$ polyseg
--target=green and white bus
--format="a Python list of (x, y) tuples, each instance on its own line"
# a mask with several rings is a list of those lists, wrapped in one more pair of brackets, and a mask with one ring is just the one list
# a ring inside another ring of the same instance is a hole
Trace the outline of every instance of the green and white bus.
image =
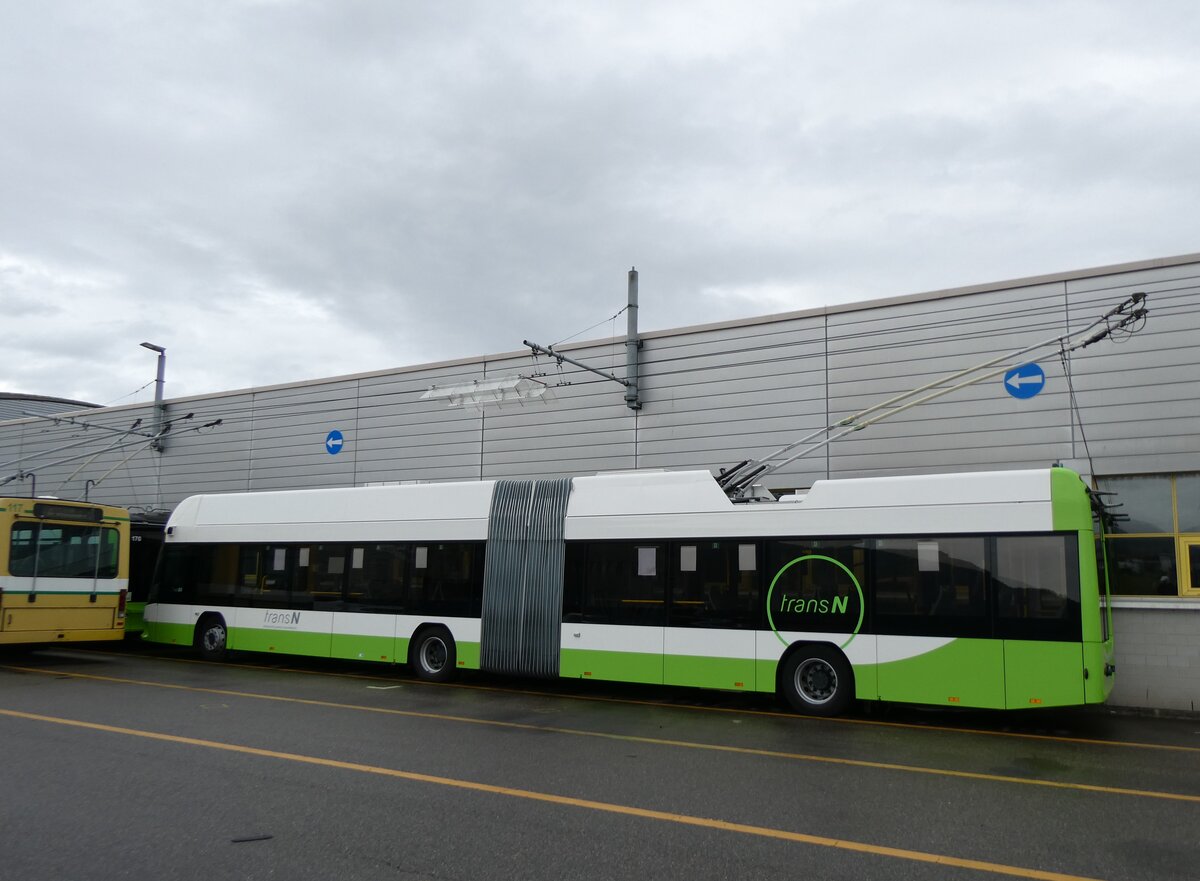
[(411, 664), (416, 676), (438, 682), (460, 669), (778, 693), (804, 714), (833, 715), (856, 699), (989, 708), (1049, 707), (1104, 702), (1113, 685), (1113, 643), (1088, 489), (1076, 473), (1062, 468), (819, 481), (809, 491), (774, 502), (733, 503), (709, 472), (628, 472), (558, 480), (510, 480), (193, 496), (172, 513), (145, 617), (145, 639), (194, 646), (214, 660), (232, 649)]

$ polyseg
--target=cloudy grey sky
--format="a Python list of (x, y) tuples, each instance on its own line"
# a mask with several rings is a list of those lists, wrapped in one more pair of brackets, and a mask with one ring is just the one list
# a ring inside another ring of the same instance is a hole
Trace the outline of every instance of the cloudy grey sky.
[(631, 264), (640, 269), (641, 327), (649, 330), (1200, 251), (1200, 5), (1191, 0), (1140, 2), (998, 0), (709, 2), (473, 2), (65, 0), (0, 6), (0, 389), (110, 403), (151, 400), (155, 358), (137, 344), (146, 339), (168, 348), (167, 396), (174, 397), (519, 349), (524, 338), (552, 344), (601, 321), (585, 338), (609, 337)]

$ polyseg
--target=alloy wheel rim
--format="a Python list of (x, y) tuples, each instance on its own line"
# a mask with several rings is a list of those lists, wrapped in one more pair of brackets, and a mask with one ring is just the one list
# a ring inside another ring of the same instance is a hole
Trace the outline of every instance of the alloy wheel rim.
[(837, 691), (838, 679), (836, 671), (827, 661), (819, 658), (810, 658), (801, 663), (797, 668), (794, 679), (797, 693), (808, 703), (818, 705), (827, 703)]
[(434, 637), (426, 641), (422, 647), (421, 652), (422, 665), (430, 672), (439, 672), (445, 665), (447, 658), (447, 651), (445, 643), (439, 638)]

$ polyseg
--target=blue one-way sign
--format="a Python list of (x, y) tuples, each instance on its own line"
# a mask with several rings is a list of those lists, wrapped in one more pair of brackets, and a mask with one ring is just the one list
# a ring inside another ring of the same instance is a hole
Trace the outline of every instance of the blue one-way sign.
[(325, 448), (330, 455), (335, 455), (340, 452), (344, 445), (344, 437), (341, 431), (335, 429), (330, 431), (325, 440)]
[(1015, 398), (1022, 399), (1032, 398), (1040, 392), (1045, 386), (1045, 375), (1043, 369), (1036, 363), (1028, 363), (1005, 372), (1004, 385), (1007, 392)]

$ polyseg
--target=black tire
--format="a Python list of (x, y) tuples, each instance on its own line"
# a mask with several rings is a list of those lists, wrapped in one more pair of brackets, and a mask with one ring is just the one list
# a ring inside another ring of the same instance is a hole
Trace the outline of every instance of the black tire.
[(780, 690), (793, 709), (802, 714), (820, 716), (835, 716), (845, 711), (853, 700), (855, 691), (852, 668), (841, 651), (830, 645), (801, 645), (790, 654), (781, 671), (779, 684)]
[(432, 682), (444, 682), (452, 679), (456, 671), (456, 645), (450, 633), (445, 627), (437, 626), (423, 629), (414, 640), (410, 648), (410, 666), (419, 679)]
[(202, 658), (211, 661), (219, 661), (224, 659), (227, 653), (228, 631), (223, 617), (216, 614), (203, 615), (197, 625), (195, 639), (197, 648)]

